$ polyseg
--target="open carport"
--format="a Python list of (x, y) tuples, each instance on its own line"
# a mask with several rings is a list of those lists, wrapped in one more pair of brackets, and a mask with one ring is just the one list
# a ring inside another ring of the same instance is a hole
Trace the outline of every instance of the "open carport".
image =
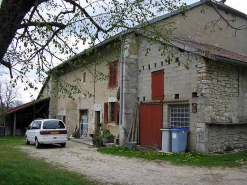
[(39, 118), (48, 118), (49, 114), (49, 104), (50, 98), (43, 98), (45, 99), (41, 99), (24, 104), (5, 111), (3, 114), (5, 115), (5, 135), (8, 136), (23, 136), (25, 133), (25, 129), (34, 119)]

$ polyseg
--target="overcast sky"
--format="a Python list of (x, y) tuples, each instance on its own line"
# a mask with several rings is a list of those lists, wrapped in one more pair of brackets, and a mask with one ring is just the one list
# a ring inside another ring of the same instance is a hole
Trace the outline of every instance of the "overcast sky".
[[(247, 0), (228, 0), (226, 1), (226, 5), (227, 5), (244, 13), (247, 14)], [(22, 101), (25, 103), (30, 101), (33, 99), (29, 96), (33, 94), (33, 98), (34, 96), (35, 100), (40, 90), (35, 91), (31, 89), (27, 90), (29, 91), (22, 91), (21, 93), (22, 97)], [(200, 1), (198, 0), (182, 0), (182, 1), (187, 3), (188, 5)], [(20, 83), (19, 85), (21, 88), (22, 90), (24, 87), (24, 85)], [(3, 76), (1, 77), (0, 78), (2, 80), (7, 78), (9, 77)], [(28, 77), (31, 79), (36, 77), (34, 76), (36, 75), (32, 75)], [(40, 84), (39, 87), (40, 89), (42, 86), (42, 84)]]
[[(247, 0), (226, 0), (226, 3), (225, 4), (244, 13), (247, 14)], [(181, 1), (188, 3), (186, 4), (191, 4), (195, 2), (197, 2), (200, 0), (183, 0)], [(218, 0), (216, 1), (221, 1), (219, 0)]]

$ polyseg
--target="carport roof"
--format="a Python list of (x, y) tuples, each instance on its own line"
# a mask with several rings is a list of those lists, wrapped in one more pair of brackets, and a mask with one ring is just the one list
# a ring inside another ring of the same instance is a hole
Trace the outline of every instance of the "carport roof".
[(36, 101), (32, 101), (28, 103), (12, 108), (3, 112), (4, 116), (5, 115), (11, 114), (24, 109), (30, 107), (34, 105), (45, 101), (50, 99), (50, 97), (47, 97), (47, 98), (35, 100)]

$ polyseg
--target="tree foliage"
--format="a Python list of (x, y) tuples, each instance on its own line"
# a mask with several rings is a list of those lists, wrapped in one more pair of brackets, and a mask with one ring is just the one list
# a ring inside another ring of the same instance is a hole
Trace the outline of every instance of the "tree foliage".
[[(1, 45), (0, 56), (1, 60), (0, 63), (2, 67), (9, 70), (9, 73), (15, 84), (19, 79), (30, 87), (35, 89), (35, 84), (31, 83), (26, 76), (31, 70), (36, 70), (38, 78), (37, 80), (42, 81), (45, 72), (64, 60), (69, 57), (76, 56), (81, 47), (88, 45), (93, 46), (97, 43), (99, 43), (115, 34), (120, 32), (124, 29), (131, 29), (138, 24), (143, 24), (142, 29), (148, 24), (147, 21), (159, 15), (172, 11), (181, 9), (186, 5), (177, 0), (125, 0), (121, 1), (113, 0), (45, 0), (3, 0), (1, 4), (0, 15), (0, 37)], [(139, 27), (133, 29), (141, 29)]]

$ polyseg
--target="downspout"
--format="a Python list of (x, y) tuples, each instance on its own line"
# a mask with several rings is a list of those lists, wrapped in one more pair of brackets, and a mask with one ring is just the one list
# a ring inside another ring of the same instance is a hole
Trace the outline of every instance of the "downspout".
[(122, 39), (121, 46), (121, 57), (120, 64), (121, 62), (120, 69), (120, 109), (119, 114), (120, 112), (119, 118), (119, 122), (120, 128), (123, 128), (123, 101), (124, 103), (123, 98), (123, 82), (124, 66), (124, 39)]

